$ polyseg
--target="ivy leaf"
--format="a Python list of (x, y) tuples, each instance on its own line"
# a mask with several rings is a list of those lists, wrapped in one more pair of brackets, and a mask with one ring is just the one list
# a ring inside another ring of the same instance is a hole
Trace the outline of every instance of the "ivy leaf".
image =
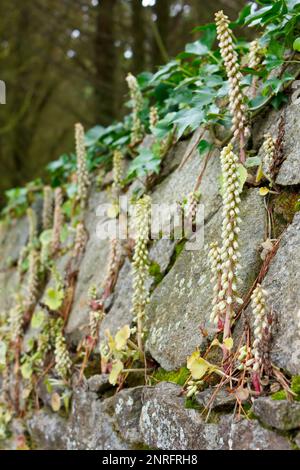
[(126, 325), (120, 329), (115, 336), (115, 345), (117, 350), (120, 351), (126, 346), (127, 342), (130, 337), (130, 329), (129, 325)]
[(187, 44), (185, 48), (185, 52), (187, 53), (196, 55), (201, 56), (205, 55), (209, 52), (209, 48), (200, 40), (199, 40), (192, 43)]
[(257, 156), (253, 157), (249, 157), (246, 159), (245, 166), (248, 168), (259, 166), (261, 163), (261, 159)]
[(93, 145), (97, 143), (99, 140), (106, 132), (107, 129), (100, 125), (97, 125), (89, 130), (85, 135), (85, 145), (88, 147)]
[(111, 371), (109, 377), (109, 383), (114, 386), (115, 385), (116, 385), (118, 378), (124, 367), (122, 361), (118, 360), (113, 363)]
[(204, 114), (203, 109), (193, 108), (191, 109), (187, 109), (179, 111), (176, 116), (176, 120), (175, 118), (173, 123), (177, 125), (177, 136), (179, 140), (188, 128), (192, 131), (199, 127), (199, 126), (204, 120)]
[(31, 327), (35, 329), (36, 329), (40, 328), (43, 324), (45, 320), (45, 313), (41, 310), (35, 312), (34, 313), (31, 320)]
[(238, 169), (238, 174), (240, 186), (241, 190), (242, 190), (247, 179), (248, 173), (246, 168), (241, 164), (239, 164)]
[(200, 140), (200, 141), (197, 148), (198, 148), (200, 155), (207, 153), (208, 151), (212, 149), (213, 145), (209, 142), (203, 139), (204, 140)]
[(128, 171), (127, 178), (131, 179), (136, 176), (141, 177), (154, 173), (158, 174), (160, 166), (161, 160), (152, 150), (144, 148), (139, 149), (139, 155), (134, 159), (130, 166)]
[(49, 308), (49, 309), (54, 311), (58, 310), (61, 306), (63, 301), (64, 296), (64, 292), (61, 290), (56, 290), (53, 288), (48, 288), (46, 292), (46, 294), (44, 302)]

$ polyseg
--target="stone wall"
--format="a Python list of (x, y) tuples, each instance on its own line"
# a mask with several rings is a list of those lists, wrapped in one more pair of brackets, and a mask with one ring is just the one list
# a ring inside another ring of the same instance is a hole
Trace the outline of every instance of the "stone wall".
[[(107, 376), (93, 375), (79, 387), (74, 385), (71, 411), (68, 418), (53, 413), (48, 405), (49, 399), (46, 393), (39, 395), (45, 406), (27, 418), (26, 427), (35, 446), (42, 449), (138, 449), (142, 448), (175, 449), (292, 449), (300, 445), (300, 402), (273, 401), (269, 396), (254, 399), (251, 420), (234, 418), (234, 401), (228, 395), (215, 401), (215, 408), (207, 423), (202, 412), (210, 390), (197, 397), (199, 408), (187, 409), (181, 386), (168, 382), (161, 382), (154, 386), (142, 386), (139, 379), (129, 387), (115, 394), (115, 389), (109, 385)], [(183, 250), (178, 254), (175, 241), (157, 240), (150, 245), (150, 257), (160, 268), (160, 283), (149, 277), (152, 295), (147, 310), (148, 338), (145, 346), (158, 365), (170, 372), (185, 365), (187, 356), (197, 347), (204, 348), (210, 336), (209, 316), (212, 298), (207, 252), (207, 244), (220, 238), (221, 200), (219, 189), (220, 164), (218, 151), (215, 151), (207, 166), (201, 185), (201, 202), (204, 206), (204, 247), (196, 251)], [(300, 375), (300, 212), (294, 214), (292, 202), (299, 196), (300, 174), (300, 147), (298, 141), (300, 130), (300, 107), (295, 105), (286, 105), (282, 112), (270, 111), (256, 120), (253, 131), (253, 146), (260, 156), (263, 134), (270, 130), (276, 138), (281, 114), (285, 119), (284, 160), (276, 180), (281, 195), (272, 195), (275, 229), (280, 237), (279, 247), (263, 280), (276, 321), (271, 353), (273, 363), (289, 375)], [(104, 278), (109, 246), (107, 241), (99, 241), (96, 236), (96, 226), (100, 219), (94, 216), (96, 206), (107, 199), (106, 193), (93, 190), (85, 220), (89, 235), (89, 240), (80, 265), (74, 300), (66, 331), (70, 343), (76, 344), (86, 331), (88, 319), (87, 290), (91, 283), (100, 285)], [(242, 263), (240, 292), (244, 296), (254, 283), (262, 267), (262, 244), (267, 237), (267, 214), (263, 198), (256, 187), (245, 184), (242, 197), (241, 254)], [(204, 163), (195, 149), (182, 167), (178, 167), (189, 153), (193, 143), (193, 138), (179, 143), (168, 153), (161, 175), (151, 194), (153, 202), (173, 203), (181, 200), (191, 192)], [(16, 283), (15, 264), (22, 246), (26, 243), (28, 229), (26, 219), (20, 219), (8, 228), (2, 227), (0, 234), (0, 305), (2, 310), (9, 308)], [(120, 272), (116, 286), (110, 300), (102, 330), (109, 328), (113, 334), (125, 324), (131, 322), (131, 264), (127, 259)], [(246, 311), (241, 317), (236, 327), (235, 336), (241, 331), (244, 318), (252, 321), (250, 311)], [(62, 268), (71, 256), (66, 252)]]

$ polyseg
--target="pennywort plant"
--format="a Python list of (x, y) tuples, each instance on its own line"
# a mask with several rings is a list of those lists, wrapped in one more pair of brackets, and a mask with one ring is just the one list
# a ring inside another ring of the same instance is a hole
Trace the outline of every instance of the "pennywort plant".
[(247, 108), (245, 102), (245, 97), (242, 88), (242, 75), (240, 69), (238, 56), (234, 46), (233, 35), (229, 25), (229, 18), (221, 11), (215, 14), (220, 51), (225, 65), (226, 71), (229, 81), (229, 102), (232, 119), (232, 130), (234, 135), (234, 139), (238, 141), (240, 146), (240, 159), (243, 164), (245, 161), (245, 139), (249, 132), (247, 124)]
[(137, 341), (140, 351), (143, 351), (144, 324), (145, 308), (149, 300), (148, 293), (146, 287), (146, 277), (149, 271), (148, 248), (147, 248), (149, 237), (151, 198), (147, 195), (144, 196), (136, 202), (134, 220), (134, 226), (136, 231), (134, 252), (132, 265), (133, 267), (133, 286), (132, 309), (137, 326)]
[(78, 200), (82, 210), (86, 207), (88, 196), (88, 190), (90, 185), (90, 181), (89, 176), (87, 165), (87, 159), (85, 145), (85, 140), (84, 129), (81, 123), (77, 123), (75, 126), (75, 138), (76, 146), (77, 168), (77, 174), (78, 196)]

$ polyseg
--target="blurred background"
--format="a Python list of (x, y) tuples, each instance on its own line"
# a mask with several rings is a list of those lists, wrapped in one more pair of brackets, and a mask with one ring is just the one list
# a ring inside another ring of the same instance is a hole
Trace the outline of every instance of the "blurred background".
[(125, 77), (130, 70), (135, 75), (145, 70), (151, 72), (181, 51), (186, 43), (195, 40), (198, 35), (192, 32), (195, 26), (213, 21), (214, 12), (222, 8), (233, 20), (240, 9), (247, 2), (238, 0), (18, 0), (0, 0), (0, 79), (5, 81), (7, 89), (6, 104), (0, 106), (0, 201), (3, 200), (3, 191), (43, 175), (45, 164), (58, 157), (61, 153), (73, 150), (73, 125), (80, 120), (87, 129), (97, 124), (107, 125), (123, 116), (127, 111), (123, 104), (127, 96)]

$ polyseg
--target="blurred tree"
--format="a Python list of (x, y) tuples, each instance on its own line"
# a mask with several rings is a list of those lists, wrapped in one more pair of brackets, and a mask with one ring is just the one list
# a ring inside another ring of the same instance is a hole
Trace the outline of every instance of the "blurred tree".
[(203, 0), (30, 0), (0, 0), (0, 79), (6, 81), (7, 93), (7, 105), (0, 105), (0, 168), (1, 174), (0, 191), (41, 175), (46, 162), (58, 157), (60, 153), (73, 150), (73, 124), (79, 119), (87, 128), (97, 123), (105, 125), (127, 113), (122, 105), (127, 91), (125, 76), (131, 70), (135, 75), (146, 69), (152, 71), (160, 64), (173, 57), (189, 42), (196, 38), (190, 33), (197, 24), (213, 21), (213, 13), (222, 7), (232, 18), (245, 2), (238, 0), (217, 0), (210, 2)]

